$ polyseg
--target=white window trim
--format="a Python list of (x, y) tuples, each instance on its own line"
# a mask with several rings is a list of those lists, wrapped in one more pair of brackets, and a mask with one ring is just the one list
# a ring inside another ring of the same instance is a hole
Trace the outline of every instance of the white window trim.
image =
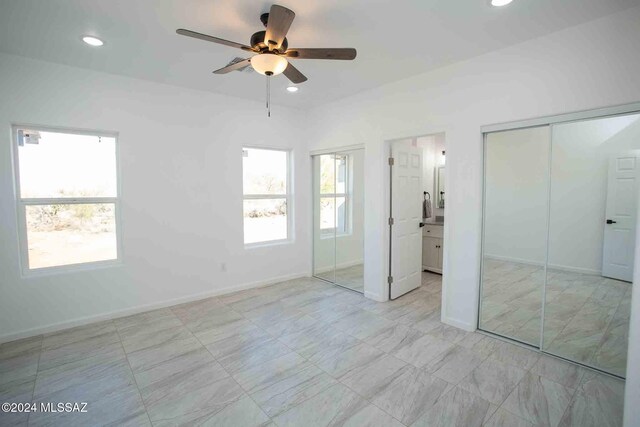
[[(345, 178), (345, 193), (320, 193), (319, 197), (320, 201), (324, 198), (334, 198), (334, 203), (337, 198), (344, 197), (345, 201), (345, 226), (343, 231), (338, 232), (337, 227), (320, 229), (320, 239), (326, 239), (349, 236), (353, 234), (352, 225), (352, 217), (351, 213), (352, 209), (352, 202), (351, 198), (352, 188), (352, 165), (353, 159), (350, 154), (339, 154), (345, 156), (347, 160)], [(338, 213), (337, 212), (334, 205), (334, 214)], [(336, 222), (337, 218), (333, 220)]]
[[(290, 244), (294, 242), (293, 227), (293, 214), (294, 210), (293, 203), (293, 187), (292, 183), (293, 169), (293, 151), (292, 149), (263, 146), (243, 145), (242, 150), (247, 149), (251, 149), (277, 151), (286, 153), (287, 158), (286, 163), (287, 170), (286, 177), (286, 185), (285, 194), (244, 194), (244, 181), (242, 192), (242, 211), (243, 229), (242, 238), (245, 249), (250, 249), (274, 246)], [(244, 200), (271, 200), (273, 199), (285, 199), (286, 203), (287, 229), (287, 238), (274, 240), (250, 243), (244, 243)], [(242, 171), (244, 174), (244, 165)]]
[[(118, 132), (88, 130), (28, 124), (12, 124), (12, 139), (11, 144), (14, 175), (13, 173), (17, 219), (18, 242), (20, 253), (19, 260), (22, 277), (33, 277), (91, 270), (122, 265), (122, 228), (120, 199), (121, 195), (121, 177)], [(115, 197), (60, 198), (21, 198), (18, 140), (18, 129), (26, 129), (48, 132), (115, 138), (116, 171), (116, 189), (117, 193)], [(90, 204), (93, 203), (109, 203), (114, 205), (116, 234), (116, 258), (111, 260), (104, 260), (47, 267), (33, 269), (29, 269), (27, 228), (26, 217), (26, 206), (60, 204)]]

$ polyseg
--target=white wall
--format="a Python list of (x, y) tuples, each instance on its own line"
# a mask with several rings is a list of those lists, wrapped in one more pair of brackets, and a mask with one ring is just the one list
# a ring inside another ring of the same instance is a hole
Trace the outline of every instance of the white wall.
[[(309, 207), (309, 161), (300, 123), (305, 117), (300, 111), (275, 106), (268, 120), (264, 104), (0, 54), (0, 243), (0, 342), (47, 328), (68, 326), (74, 323), (204, 294), (217, 293), (274, 279), (308, 274), (310, 270)], [(119, 135), (122, 188), (122, 218), (124, 258), (122, 266), (79, 272), (24, 278), (19, 270), (16, 212), (10, 151), (12, 123), (116, 131)], [(293, 148), (294, 174), (295, 241), (291, 244), (246, 250), (243, 245), (241, 148), (243, 144)], [(227, 262), (227, 272), (221, 272), (221, 262)]]
[[(319, 212), (314, 212), (314, 269), (316, 273), (323, 273), (322, 277), (329, 279), (330, 274), (324, 274), (336, 268), (344, 268), (363, 263), (364, 241), (364, 156), (364, 149), (341, 151), (350, 156), (349, 177), (351, 197), (351, 226), (350, 233), (331, 237), (321, 236), (319, 225)], [(319, 171), (319, 157), (316, 157), (314, 167), (314, 183), (313, 190), (315, 203), (314, 208), (318, 206), (319, 190), (317, 183)]]
[(366, 145), (365, 242), (365, 290), (368, 295), (382, 300), (386, 299), (387, 232), (386, 219), (388, 214), (386, 186), (388, 177), (388, 139), (446, 132), (446, 166), (447, 201), (445, 235), (443, 318), (446, 322), (472, 330), (477, 323), (481, 217), (482, 142), (480, 129), (483, 125), (640, 101), (640, 87), (637, 83), (640, 67), (637, 45), (640, 40), (640, 7), (627, 11), (428, 73), (390, 84), (311, 110), (307, 134), (312, 138), (310, 148), (315, 149), (362, 143)]
[(484, 255), (488, 257), (535, 264), (544, 264), (546, 252), (548, 201), (549, 146), (550, 142), (549, 127), (541, 127), (492, 133), (487, 135), (485, 151), (485, 206)]

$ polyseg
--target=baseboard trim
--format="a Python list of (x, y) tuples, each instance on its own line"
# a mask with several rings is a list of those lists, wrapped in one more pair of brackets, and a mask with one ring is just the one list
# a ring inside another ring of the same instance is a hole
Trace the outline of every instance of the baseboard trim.
[(364, 293), (365, 298), (371, 299), (378, 302), (385, 302), (389, 299), (384, 297), (383, 297), (378, 294), (372, 292), (366, 291)]
[(476, 329), (475, 325), (452, 318), (443, 316), (441, 319), (442, 323), (467, 331), (472, 332), (476, 330)]
[(275, 277), (267, 280), (251, 282), (239, 285), (226, 287), (196, 294), (189, 295), (172, 299), (104, 313), (98, 315), (82, 317), (45, 326), (28, 329), (21, 331), (0, 336), (0, 344), (3, 343), (47, 333), (56, 332), (71, 328), (132, 315), (152, 310), (159, 309), (212, 297), (228, 294), (239, 291), (268, 286), (277, 283), (309, 276), (306, 272)]

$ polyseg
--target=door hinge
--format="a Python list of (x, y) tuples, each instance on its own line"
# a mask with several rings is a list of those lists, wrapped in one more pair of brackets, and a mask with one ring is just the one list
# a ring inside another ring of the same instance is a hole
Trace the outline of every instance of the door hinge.
[(394, 159), (393, 157), (389, 157), (388, 160), (388, 164), (391, 166), (395, 165), (394, 164)]
[(394, 218), (391, 218), (391, 216), (388, 220), (388, 224), (391, 226), (395, 225), (394, 224)]
[(390, 286), (393, 282), (393, 276), (388, 276), (388, 283)]

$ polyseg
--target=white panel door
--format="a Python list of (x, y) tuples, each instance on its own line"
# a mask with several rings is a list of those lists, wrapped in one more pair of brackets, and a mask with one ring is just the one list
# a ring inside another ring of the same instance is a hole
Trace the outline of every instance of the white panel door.
[(394, 162), (392, 169), (392, 214), (394, 221), (392, 229), (391, 262), (391, 273), (393, 280), (391, 287), (391, 298), (394, 299), (416, 288), (421, 285), (422, 257), (422, 230), (420, 226), (422, 211), (421, 206), (423, 194), (422, 189), (422, 149), (413, 145), (411, 140), (396, 142), (392, 144), (392, 155)]
[(604, 228), (603, 263), (602, 276), (632, 282), (633, 268), (635, 241), (637, 195), (640, 172), (640, 158), (632, 154), (616, 156), (610, 159), (608, 178), (606, 209), (606, 216)]

